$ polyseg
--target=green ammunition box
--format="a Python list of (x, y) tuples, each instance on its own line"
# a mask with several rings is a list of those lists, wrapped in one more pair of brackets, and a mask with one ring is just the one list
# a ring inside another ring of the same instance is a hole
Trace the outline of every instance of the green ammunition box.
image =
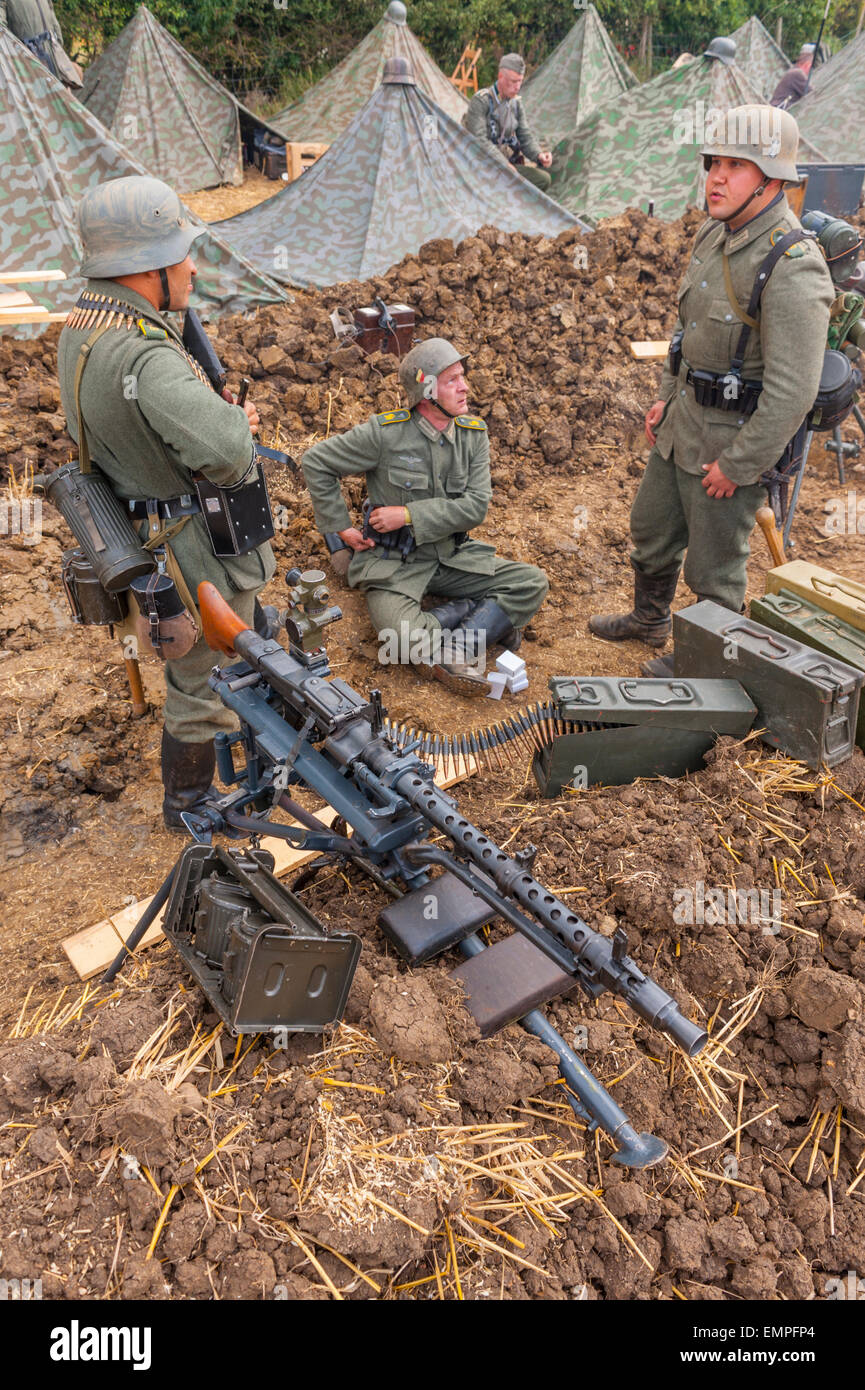
[[(763, 598), (751, 600), (749, 616), (773, 630), (833, 657), (865, 674), (865, 634), (837, 617), (828, 613), (807, 599), (783, 589), (776, 593), (767, 593)], [(865, 700), (860, 699), (855, 741), (860, 748), (865, 749)]]
[(703, 765), (704, 756), (720, 733), (743, 737), (752, 726), (757, 709), (736, 680), (624, 679), (608, 677), (552, 677), (549, 682), (563, 733), (533, 758), (533, 771), (543, 796), (557, 797), (565, 786), (622, 785), (639, 777), (680, 776)]
[(807, 599), (819, 608), (838, 617), (860, 631), (865, 631), (865, 584), (808, 562), (797, 560), (771, 570), (767, 575), (767, 593), (779, 593), (782, 589)]
[(850, 756), (854, 743), (863, 673), (831, 656), (824, 655), (747, 617), (739, 616), (707, 600), (673, 614), (674, 670), (679, 677), (737, 678), (757, 707), (756, 725), (766, 743), (818, 770), (823, 762), (831, 768)]

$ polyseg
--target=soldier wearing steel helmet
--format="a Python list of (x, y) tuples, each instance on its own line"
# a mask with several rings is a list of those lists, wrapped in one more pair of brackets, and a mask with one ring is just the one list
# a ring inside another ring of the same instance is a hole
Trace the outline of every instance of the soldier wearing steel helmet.
[[(548, 588), (546, 576), (537, 567), (502, 559), (491, 546), (470, 538), (467, 533), (484, 521), (491, 497), (488, 435), (483, 420), (466, 413), (465, 356), (448, 341), (436, 337), (414, 347), (402, 361), (399, 373), (409, 407), (381, 413), (344, 434), (313, 445), (303, 456), (303, 469), (321, 532), (338, 538), (353, 552), (347, 582), (365, 593), (371, 618), (382, 644), (380, 659), (412, 662), (422, 674), (434, 676), (451, 689), (470, 696), (489, 692), (483, 673), (483, 657), (493, 645), (518, 646), (520, 630), (539, 609)], [(365, 474), (370, 507), (368, 537), (353, 523), (341, 493), (340, 478)], [(427, 593), (449, 601), (423, 611), (420, 603)]]
[[(174, 191), (155, 177), (131, 176), (93, 187), (78, 208), (86, 286), (61, 333), (58, 356), (61, 396), (70, 435), (79, 442), (79, 406), (91, 457), (121, 499), (126, 500), (143, 540), (149, 533), (148, 514), (165, 533), (163, 563), (191, 611), (199, 581), (210, 580), (248, 624), (254, 621), (255, 595), (276, 568), (268, 543), (242, 556), (216, 558), (197, 501), (192, 475), (201, 474), (219, 486), (233, 486), (245, 478), (254, 457), (253, 435), (260, 421), (254, 405), (239, 406), (215, 393), (198, 364), (186, 354), (179, 332), (164, 314), (187, 307), (196, 270), (189, 248), (204, 229), (191, 223)], [(191, 809), (209, 790), (214, 768), (214, 733), (234, 728), (233, 718), (207, 685), (214, 655), (200, 636), (186, 656), (165, 663), (166, 691), (162, 745), (163, 812), (167, 826), (182, 829), (181, 812)]]
[[(798, 240), (783, 252), (766, 280), (756, 321), (746, 313), (755, 279), (776, 242), (802, 228), (786, 201), (784, 184), (797, 182), (798, 127), (792, 115), (765, 104), (732, 109), (701, 151), (706, 171), (706, 197), (710, 218), (698, 232), (692, 257), (678, 292), (678, 313), (673, 342), (679, 341), (679, 361), (672, 357), (663, 373), (659, 398), (646, 415), (645, 428), (652, 451), (631, 512), (634, 601), (630, 614), (591, 617), (590, 630), (606, 640), (638, 639), (652, 646), (664, 646), (671, 630), (671, 605), (684, 559), (684, 579), (695, 595), (741, 612), (746, 590), (746, 567), (756, 510), (767, 498), (759, 479), (779, 461), (814, 402), (819, 385), (834, 291), (823, 256), (813, 240)], [(740, 377), (758, 389), (741, 395), (736, 383), (704, 389), (707, 378), (727, 378), (746, 317), (752, 318)], [(670, 668), (667, 657), (642, 668), (658, 675)]]
[(525, 62), (519, 54), (511, 53), (501, 57), (496, 81), (492, 87), (482, 89), (473, 95), (461, 123), (477, 139), (490, 142), (498, 154), (510, 163), (517, 173), (542, 190), (547, 190), (551, 182), (550, 167), (553, 155), (543, 151), (529, 127), (519, 94), (525, 75)]

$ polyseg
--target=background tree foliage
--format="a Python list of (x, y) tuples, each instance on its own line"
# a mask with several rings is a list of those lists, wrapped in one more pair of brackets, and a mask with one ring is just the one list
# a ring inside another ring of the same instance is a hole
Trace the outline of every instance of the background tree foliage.
[[(150, 7), (160, 21), (215, 74), (242, 95), (254, 92), (274, 105), (285, 104), (342, 59), (383, 15), (388, 0), (179, 0), (150, 0)], [(783, 48), (794, 57), (801, 43), (815, 39), (825, 0), (699, 0), (595, 0), (596, 6), (628, 62), (644, 77), (649, 63), (640, 62), (641, 41), (645, 44), (647, 22), (651, 24), (652, 72), (662, 71), (684, 50), (699, 52), (714, 35), (729, 33), (755, 13), (775, 35), (777, 19), (783, 18)], [(476, 39), (483, 49), (481, 80), (492, 81), (498, 57), (505, 51), (520, 50), (532, 67), (540, 63), (564, 36), (580, 14), (571, 0), (407, 0), (411, 27), (446, 72), (451, 73), (467, 41)], [(138, 0), (54, 0), (70, 48), (86, 57), (100, 51), (134, 15)], [(855, 30), (861, 0), (834, 0), (826, 33), (838, 40)]]

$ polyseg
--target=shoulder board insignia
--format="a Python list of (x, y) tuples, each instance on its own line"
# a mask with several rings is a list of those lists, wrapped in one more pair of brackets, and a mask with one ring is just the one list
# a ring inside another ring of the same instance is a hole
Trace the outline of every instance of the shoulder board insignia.
[(142, 336), (148, 339), (168, 340), (168, 335), (167, 331), (155, 325), (148, 323), (144, 318), (138, 318), (137, 325)]
[[(804, 242), (805, 238), (803, 232), (803, 242), (799, 243), (795, 243), (784, 252), (785, 256), (791, 258), (802, 258), (806, 253)], [(771, 245), (775, 246), (780, 239), (793, 229), (780, 226), (775, 228), (770, 232), (769, 237)]]
[(411, 418), (411, 412), (407, 409), (401, 409), (393, 411), (379, 413), (376, 417), (381, 425), (387, 425), (400, 422), (405, 422)]
[(455, 423), (462, 428), (472, 429), (486, 431), (487, 427), (484, 421), (478, 417), (470, 416), (459, 416), (455, 418)]

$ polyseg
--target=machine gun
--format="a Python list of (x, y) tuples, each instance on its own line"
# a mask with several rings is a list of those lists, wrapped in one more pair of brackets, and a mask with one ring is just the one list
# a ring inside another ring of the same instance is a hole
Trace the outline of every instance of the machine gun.
[[(356, 937), (328, 932), (272, 874), (256, 837), (273, 834), (324, 856), (318, 866), (338, 860), (355, 865), (394, 899), (377, 920), (404, 959), (415, 965), (459, 944), (468, 961), (453, 974), (468, 990), (467, 1005), (485, 1035), (518, 1020), (557, 1054), (569, 1102), (592, 1131), (599, 1126), (616, 1140), (618, 1163), (641, 1168), (663, 1159), (667, 1146), (653, 1135), (636, 1133), (626, 1116), (536, 1005), (579, 986), (593, 999), (609, 989), (693, 1057), (707, 1042), (707, 1031), (684, 1017), (673, 999), (627, 956), (624, 928), (607, 940), (532, 876), (534, 845), (509, 856), (461, 814), (454, 798), (434, 784), (433, 769), (416, 754), (420, 740), (400, 746), (384, 729), (385, 713), (378, 690), (367, 699), (330, 673), (320, 633), (340, 612), (326, 606), (325, 575), (319, 570), (287, 575), (294, 603), (287, 616), (288, 648), (249, 629), (209, 583), (199, 585), (198, 597), (206, 641), (233, 664), (215, 667), (210, 685), (241, 722), (238, 733), (216, 736), (218, 775), (230, 790), (182, 817), (194, 839), (160, 893), (168, 903), (163, 930), (185, 959), (217, 1010), (235, 1032), (311, 1029), (339, 1019), (357, 958)], [(339, 819), (330, 827), (287, 794), (293, 786), (314, 791), (333, 807)], [(476, 931), (496, 916), (516, 929), (516, 934), (485, 948)], [(254, 849), (240, 856), (210, 845), (214, 834), (253, 836)], [(161, 904), (156, 897), (126, 947), (132, 949)], [(279, 806), (301, 822), (290, 827), (268, 817)], [(451, 843), (446, 848), (429, 842), (434, 832)], [(233, 748), (242, 749), (243, 767), (234, 765)]]

